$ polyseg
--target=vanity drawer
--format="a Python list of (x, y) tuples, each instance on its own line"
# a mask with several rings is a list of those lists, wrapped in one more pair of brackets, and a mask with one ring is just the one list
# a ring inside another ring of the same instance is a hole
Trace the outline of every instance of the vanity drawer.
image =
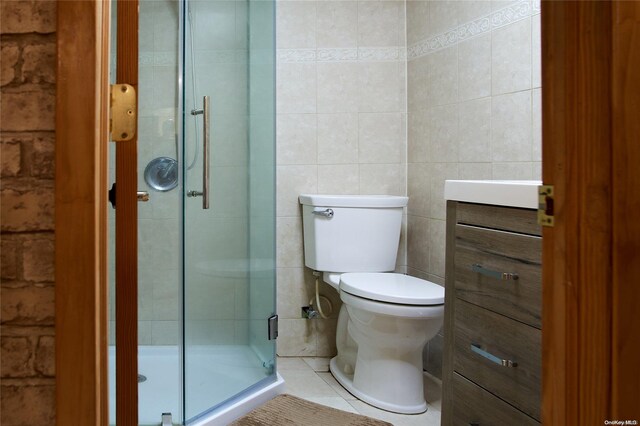
[[(456, 297), (505, 315), (541, 329), (541, 241), (540, 237), (457, 224), (455, 228), (455, 289)], [(518, 279), (501, 279), (500, 273), (517, 274)]]
[(461, 300), (455, 300), (455, 317), (453, 370), (534, 418), (540, 420), (541, 346), (541, 332), (537, 329)]
[(457, 203), (457, 223), (472, 225), (489, 228), (526, 234), (542, 236), (541, 227), (537, 222), (537, 211), (528, 209), (467, 203)]
[(452, 422), (454, 426), (467, 426), (471, 425), (486, 426), (503, 426), (507, 425), (530, 426), (539, 426), (540, 423), (456, 373), (454, 373), (452, 379), (453, 393)]

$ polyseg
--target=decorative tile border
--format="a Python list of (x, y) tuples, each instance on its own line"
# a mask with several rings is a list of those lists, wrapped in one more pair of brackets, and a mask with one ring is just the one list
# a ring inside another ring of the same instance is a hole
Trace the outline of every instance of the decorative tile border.
[(357, 61), (359, 56), (357, 48), (324, 48), (315, 50), (315, 60), (319, 62), (328, 62), (351, 61)]
[(395, 61), (402, 60), (406, 59), (406, 49), (393, 47), (394, 48), (358, 48), (358, 59), (361, 61)]
[(152, 51), (139, 51), (138, 61), (140, 66), (173, 66), (177, 65), (177, 53), (173, 51), (160, 51), (156, 52)]
[(292, 63), (305, 62), (315, 62), (317, 56), (316, 49), (277, 49), (277, 61), (280, 62)]
[(281, 63), (327, 62), (376, 62), (404, 60), (406, 57), (406, 50), (401, 47), (364, 47), (360, 48), (331, 48), (309, 49), (277, 49), (277, 61)]
[(540, 12), (540, 5), (539, 1), (522, 0), (516, 3), (470, 22), (466, 23), (446, 32), (425, 40), (422, 40), (408, 47), (407, 52), (407, 56), (408, 60), (416, 59), (445, 48), (449, 47), (476, 36), (521, 20)]
[(475, 20), (463, 24), (453, 29), (425, 40), (421, 40), (405, 49), (401, 47), (377, 47), (343, 48), (297, 49), (277, 49), (277, 62), (282, 63), (332, 62), (372, 62), (413, 60), (437, 51), (454, 45), (466, 40), (521, 20), (540, 12), (540, 0), (520, 0), (514, 3)]
[[(247, 49), (236, 49), (224, 50), (197, 51), (197, 63), (200, 65), (223, 64), (246, 64), (248, 61), (248, 55), (249, 53)], [(141, 51), (139, 54), (139, 66), (176, 66), (178, 61), (177, 53), (172, 51)]]
[(153, 61), (154, 52), (142, 51), (140, 51), (138, 55), (138, 62), (139, 66), (153, 66), (154, 60)]
[(221, 50), (199, 51), (197, 52), (196, 61), (196, 65), (226, 64), (246, 64), (248, 61), (248, 57), (249, 51), (245, 49), (233, 49), (229, 50)]

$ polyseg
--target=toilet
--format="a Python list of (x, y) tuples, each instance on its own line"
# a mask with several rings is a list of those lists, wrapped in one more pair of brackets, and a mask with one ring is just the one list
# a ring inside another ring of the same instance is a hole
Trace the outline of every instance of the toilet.
[(399, 196), (347, 195), (315, 195), (303, 194), (298, 197), (303, 207), (303, 225), (305, 266), (322, 273), (323, 280), (337, 290), (343, 303), (339, 314), (336, 337), (337, 355), (330, 361), (330, 371), (339, 383), (357, 398), (373, 406), (396, 413), (415, 414), (426, 411), (423, 383), (422, 352), (426, 343), (436, 335), (443, 323), (444, 309), (444, 288), (434, 283), (406, 275), (392, 272), (395, 268), (403, 214), (408, 198)]

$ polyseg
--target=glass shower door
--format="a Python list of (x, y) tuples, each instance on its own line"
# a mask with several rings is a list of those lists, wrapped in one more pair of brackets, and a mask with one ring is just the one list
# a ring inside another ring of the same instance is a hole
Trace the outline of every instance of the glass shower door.
[(184, 162), (184, 225), (184, 305), (183, 314), (184, 408), (187, 421), (237, 398), (247, 390), (262, 383), (275, 380), (275, 341), (268, 338), (268, 320), (275, 312), (274, 112), (273, 3), (269, 1), (199, 1), (185, 2), (184, 41)]

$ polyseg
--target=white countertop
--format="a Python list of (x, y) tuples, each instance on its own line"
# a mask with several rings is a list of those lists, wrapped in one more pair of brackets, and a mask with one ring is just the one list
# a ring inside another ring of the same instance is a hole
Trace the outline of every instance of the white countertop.
[(524, 181), (490, 180), (447, 180), (445, 183), (445, 199), (449, 200), (485, 204), (535, 209), (538, 209), (538, 186), (543, 184), (539, 181), (528, 180)]

